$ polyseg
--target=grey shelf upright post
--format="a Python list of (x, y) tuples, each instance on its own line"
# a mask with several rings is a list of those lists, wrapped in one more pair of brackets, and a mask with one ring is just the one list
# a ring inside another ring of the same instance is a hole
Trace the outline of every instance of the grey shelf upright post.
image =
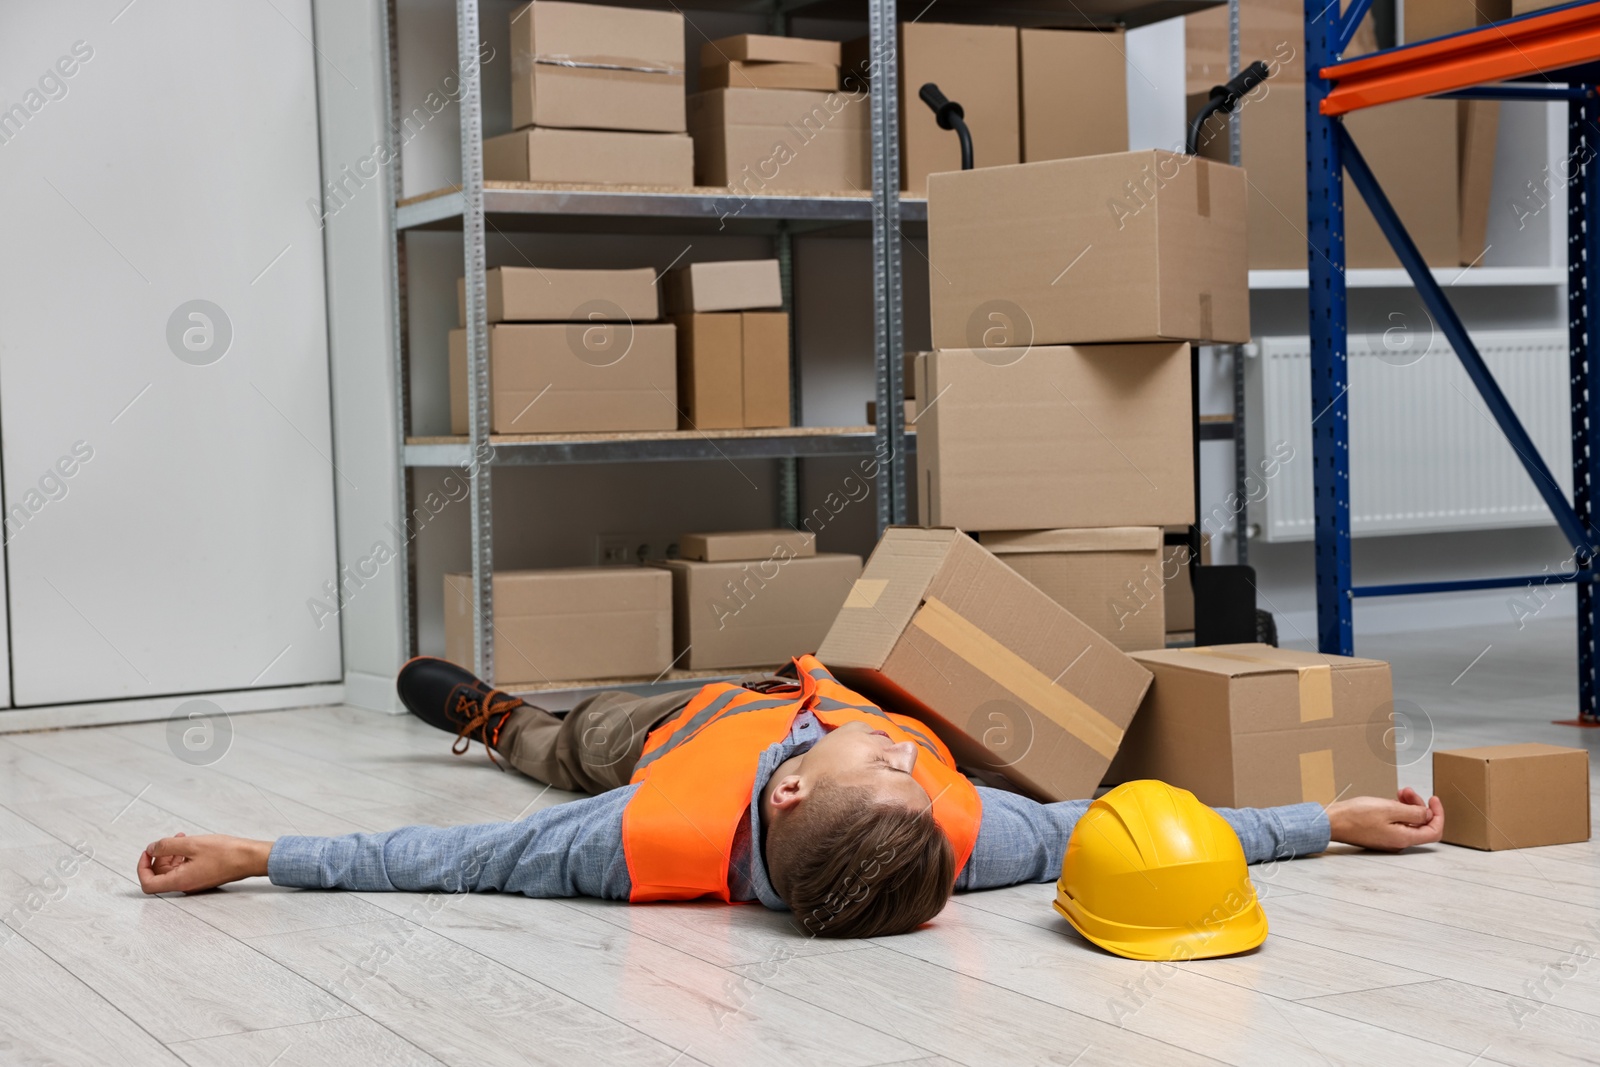
[(406, 461), (405, 441), (410, 425), (409, 347), (406, 243), (398, 224), (396, 207), (403, 190), (402, 162), (393, 140), (396, 121), (401, 112), (399, 96), (398, 0), (387, 0), (382, 10), (383, 73), (388, 87), (385, 147), (391, 162), (386, 169), (384, 185), (387, 207), (391, 284), (390, 305), (396, 427), (398, 521), (394, 528), (396, 563), (401, 578), (398, 593), (402, 663), (416, 654), (417, 632), (413, 593), (416, 561), (410, 545), (409, 518), (411, 511), (411, 471)]
[[(1232, 423), (1234, 454), (1235, 494), (1234, 508), (1236, 564), (1247, 565), (1249, 561), (1249, 469), (1245, 431), (1245, 378), (1242, 345), (1229, 345), (1233, 391), (1233, 408)], [(1241, 68), (1240, 17), (1240, 0), (1228, 0), (1229, 22), (1229, 79), (1237, 78)], [(1245, 108), (1236, 108), (1229, 116), (1229, 162), (1236, 167), (1242, 165), (1242, 113)]]
[(895, 0), (869, 0), (870, 109), (873, 195), (874, 206), (873, 235), (876, 394), (876, 458), (878, 462), (877, 529), (908, 521), (907, 513), (902, 351), (903, 347), (900, 210), (899, 87), (897, 44), (897, 6)]

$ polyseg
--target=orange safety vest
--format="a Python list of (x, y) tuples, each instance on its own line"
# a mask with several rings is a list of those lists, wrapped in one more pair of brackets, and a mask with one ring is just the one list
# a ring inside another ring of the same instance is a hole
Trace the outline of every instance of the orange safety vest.
[(957, 872), (964, 867), (977, 837), (981, 814), (980, 795), (958, 770), (948, 748), (922, 723), (907, 716), (886, 712), (844, 686), (812, 655), (797, 658), (798, 683), (767, 692), (753, 691), (729, 682), (704, 686), (680, 714), (651, 732), (630, 781), (640, 785), (624, 809), (622, 830), (624, 852), (632, 884), (630, 902), (686, 900), (709, 896), (730, 901), (729, 868), (733, 840), (751, 802), (761, 752), (788, 736), (795, 717), (808, 710), (829, 729), (854, 721), (866, 721), (898, 742), (912, 740), (924, 750), (914, 767), (913, 777), (934, 799), (933, 814), (954, 848)]

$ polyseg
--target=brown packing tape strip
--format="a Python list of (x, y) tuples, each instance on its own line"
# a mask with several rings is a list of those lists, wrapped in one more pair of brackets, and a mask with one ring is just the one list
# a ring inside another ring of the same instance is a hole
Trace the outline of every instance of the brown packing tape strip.
[(523, 54), (514, 58), (513, 69), (516, 73), (525, 73), (537, 65), (636, 72), (669, 75), (684, 75), (684, 68), (665, 63), (633, 58), (594, 55), (588, 56), (538, 53), (531, 55)]
[(1299, 754), (1302, 801), (1320, 803), (1325, 807), (1333, 803), (1337, 796), (1332, 749), (1323, 749)]
[(1024, 703), (1047, 717), (1106, 759), (1114, 758), (1125, 734), (1121, 728), (963, 617), (952, 608), (936, 598), (928, 597), (910, 622), (949, 651), (1000, 685)]
[(1305, 723), (1329, 719), (1334, 716), (1331, 665), (1323, 664), (1306, 665), (1296, 667), (1273, 659), (1206, 647), (1189, 649), (1193, 653), (1266, 665), (1297, 672), (1298, 686), (1299, 722)]

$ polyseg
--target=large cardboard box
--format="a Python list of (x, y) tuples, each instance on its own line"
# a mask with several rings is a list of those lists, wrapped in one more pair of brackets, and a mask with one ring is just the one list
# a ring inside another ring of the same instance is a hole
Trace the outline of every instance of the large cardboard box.
[(1433, 752), (1433, 790), (1443, 804), (1446, 815), (1443, 841), (1487, 851), (1588, 841), (1590, 837), (1589, 756), (1587, 750), (1536, 743), (1522, 743)]
[(1154, 680), (1106, 780), (1112, 783), (1153, 777), (1190, 790), (1208, 806), (1263, 807), (1313, 801), (1326, 805), (1337, 798), (1364, 795), (1393, 796), (1397, 788), (1391, 722), (1393, 704), (1389, 665), (1380, 661), (1245, 644), (1132, 653), (1137, 661), (1154, 673)]
[(934, 348), (983, 348), (1132, 341), (1244, 342), (1250, 340), (1245, 172), (1227, 165), (1165, 151), (1150, 150), (933, 175), (929, 182), (928, 227), (930, 305)]
[(877, 700), (884, 708), (913, 715), (934, 729), (964, 767), (1044, 801), (1089, 797), (1101, 779), (1149, 682), (1149, 673), (960, 530), (895, 527), (885, 532), (817, 654), (850, 687)]
[[(673, 324), (573, 324), (502, 324), (489, 327), (489, 378), (492, 433), (591, 432), (677, 430), (675, 332)], [(468, 433), (466, 330), (457, 329), (449, 334), (452, 434)]]
[[(498, 267), (485, 272), (487, 322), (549, 322), (648, 321), (660, 318), (659, 301), (653, 269), (566, 270), (528, 267)], [(458, 278), (458, 325), (466, 326), (465, 280)]]
[(485, 139), (483, 146), (485, 180), (616, 185), (663, 186), (685, 188), (694, 186), (694, 144), (687, 134), (649, 133), (535, 127)]
[[(1241, 68), (1257, 60), (1266, 61), (1275, 72), (1303, 65), (1306, 10), (1303, 0), (1241, 0), (1239, 7)], [(1229, 79), (1229, 12), (1226, 4), (1188, 16), (1185, 21), (1186, 65), (1186, 93), (1203, 93)], [(1344, 56), (1350, 58), (1376, 50), (1378, 42), (1371, 13), (1362, 22)]]
[(745, 34), (705, 42), (701, 47), (700, 60), (703, 67), (722, 65), (732, 62), (772, 62), (818, 64), (838, 67), (841, 62), (841, 45), (834, 41), (773, 35)]
[(867, 99), (846, 94), (792, 90), (726, 88), (700, 92), (689, 96), (689, 127), (694, 139), (694, 174), (701, 185), (726, 186), (746, 196), (776, 191), (861, 192), (871, 189)]
[(839, 89), (839, 70), (835, 64), (730, 61), (726, 64), (703, 67), (700, 84), (701, 90), (719, 88), (750, 88), (831, 91)]
[(674, 654), (678, 666), (689, 668), (774, 668), (796, 656), (814, 651), (823, 639), (862, 570), (861, 558), (845, 554), (793, 554), (781, 542), (763, 559), (719, 562), (672, 560), (654, 563), (672, 573)]
[[(1457, 265), (1460, 253), (1459, 167), (1455, 101), (1411, 100), (1353, 112), (1344, 118), (1348, 129), (1429, 265), (1440, 267)], [(1305, 143), (1305, 84), (1290, 78), (1273, 78), (1247, 96), (1239, 112), (1242, 129), (1242, 163), (1249, 180), (1249, 267), (1255, 269), (1306, 269), (1308, 263), (1305, 155), (1285, 147)], [(1345, 182), (1347, 267), (1398, 267), (1398, 261), (1353, 183)], [(1219, 120), (1209, 125), (1199, 152), (1214, 160), (1228, 157), (1226, 124)], [(1202, 98), (1190, 97), (1190, 116), (1196, 114)]]
[(684, 534), (679, 537), (679, 554), (684, 559), (708, 562), (723, 562), (737, 560), (763, 560), (782, 554), (791, 557), (807, 557), (816, 555), (815, 536), (803, 530), (781, 529), (768, 529)]
[(1479, 265), (1487, 251), (1487, 235), (1498, 131), (1499, 103), (1495, 101), (1458, 101), (1458, 127), (1460, 174), (1459, 192), (1461, 216), (1459, 262), (1464, 266)]
[(742, 335), (744, 427), (749, 428), (776, 428), (791, 426), (790, 334), (788, 313), (784, 312), (741, 312)]
[(982, 531), (1188, 524), (1194, 520), (1190, 350), (1187, 344), (1164, 344), (1036, 348), (1014, 362), (998, 362), (993, 351), (941, 350), (918, 358), (917, 481), (920, 523)]
[(1404, 31), (1404, 42), (1409, 44), (1463, 31), (1493, 22), (1503, 21), (1512, 17), (1512, 0), (1405, 0), (1403, 7)]
[(1023, 162), (1125, 152), (1128, 148), (1127, 63), (1122, 29), (1103, 31), (1022, 29), (1020, 33), (1021, 145)]
[(513, 13), (511, 27), (513, 127), (533, 126), (684, 133), (685, 129), (685, 32), (683, 14), (549, 0), (536, 0)]
[[(645, 566), (507, 571), (496, 572), (493, 578), (495, 649), (495, 685), (503, 687), (519, 683), (657, 677), (671, 666), (672, 583), (665, 573)], [(471, 666), (474, 610), (470, 574), (448, 573), (444, 576), (445, 659)]]
[(783, 299), (779, 261), (774, 259), (694, 263), (669, 271), (664, 278), (667, 306), (672, 313), (736, 311), (783, 308)]
[(784, 312), (718, 312), (675, 316), (680, 332), (678, 383), (684, 429), (737, 428), (773, 428), (791, 425), (788, 315)]
[(1125, 652), (1161, 648), (1165, 645), (1164, 585), (1162, 573), (1163, 530), (1159, 527), (1113, 527), (980, 533), (979, 542), (1052, 599)]

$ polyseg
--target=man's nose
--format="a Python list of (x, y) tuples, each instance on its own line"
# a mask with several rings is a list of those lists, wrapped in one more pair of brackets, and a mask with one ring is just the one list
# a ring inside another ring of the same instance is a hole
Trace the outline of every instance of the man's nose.
[(891, 766), (898, 770), (909, 773), (913, 770), (917, 755), (917, 747), (915, 743), (910, 741), (904, 741), (890, 746), (888, 758)]

